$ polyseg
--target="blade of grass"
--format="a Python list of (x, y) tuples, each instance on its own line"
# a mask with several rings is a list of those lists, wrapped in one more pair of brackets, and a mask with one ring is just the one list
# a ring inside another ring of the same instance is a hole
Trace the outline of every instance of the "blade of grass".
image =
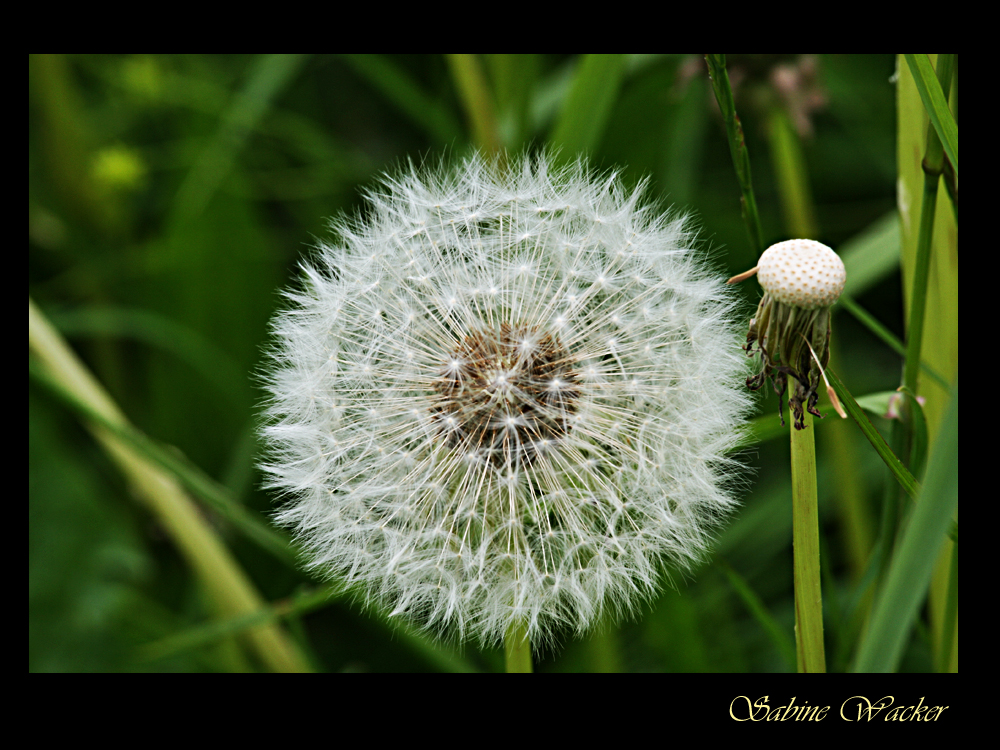
[(71, 393), (36, 362), (29, 360), (29, 377), (44, 387), (85, 422), (89, 421), (105, 430), (130, 447), (138, 454), (173, 475), (190, 492), (205, 502), (253, 542), (291, 567), (297, 567), (296, 554), (288, 537), (277, 531), (251, 511), (238, 503), (225, 488), (206, 475), (176, 450), (165, 448), (129, 424), (115, 422)]
[(937, 556), (946, 538), (958, 505), (958, 381), (952, 387), (952, 398), (934, 447), (924, 484), (890, 566), (885, 582), (877, 597), (870, 627), (859, 648), (854, 672), (888, 672), (896, 669), (920, 606), (927, 593)]
[(326, 588), (298, 595), (292, 599), (275, 602), (258, 611), (230, 618), (215, 620), (192, 627), (158, 640), (140, 646), (137, 651), (137, 661), (142, 662), (150, 662), (171, 657), (184, 652), (206, 647), (226, 638), (263, 624), (276, 622), (293, 614), (304, 614), (319, 608), (331, 601), (331, 591)]
[[(145, 662), (166, 658), (182, 652), (211, 645), (228, 636), (236, 635), (251, 627), (297, 617), (317, 610), (343, 598), (346, 592), (335, 586), (300, 591), (290, 598), (278, 601), (257, 612), (225, 620), (215, 621), (190, 628), (180, 633), (141, 646), (138, 651), (138, 660)], [(474, 672), (478, 670), (460, 654), (395, 620), (391, 621), (378, 610), (370, 610), (371, 621), (391, 634), (392, 639), (403, 642), (411, 652), (426, 660), (428, 664), (446, 672)]]
[(469, 121), (472, 133), (472, 140), (479, 149), (486, 153), (500, 153), (501, 143), (493, 95), (479, 60), (474, 54), (448, 54), (446, 58)]
[(878, 453), (900, 485), (910, 496), (915, 498), (919, 492), (920, 486), (912, 475), (894, 454), (882, 436), (871, 423), (864, 412), (833, 370), (828, 368), (826, 373), (848, 415), (856, 422), (863, 433)]
[[(911, 71), (919, 94), (935, 131), (943, 146), (944, 150), (953, 166), (956, 178), (959, 172), (958, 157), (958, 141), (957, 124), (947, 102), (947, 94), (943, 89), (933, 65), (926, 54), (903, 54)], [(940, 55), (938, 65), (945, 64), (944, 58), (953, 56)], [(951, 68), (949, 65), (948, 72), (949, 84)]]
[[(860, 322), (888, 346), (901, 356), (905, 356), (905, 345), (894, 334), (851, 298), (842, 295), (839, 303)], [(921, 360), (921, 370), (928, 375), (936, 382), (944, 388), (949, 388), (946, 380), (924, 360)]]
[(299, 70), (305, 59), (304, 55), (290, 54), (273, 54), (258, 56), (250, 67), (244, 87), (235, 95), (224, 111), (215, 133), (205, 144), (178, 190), (171, 208), (171, 224), (189, 221), (202, 212), (230, 172), (238, 154), (243, 147), (253, 129), (272, 106), (274, 100)]
[(486, 62), (490, 71), (494, 86), (501, 142), (511, 151), (518, 151), (529, 138), (529, 113), (540, 66), (539, 56), (531, 54), (495, 54), (486, 56)]
[(582, 57), (574, 72), (569, 91), (563, 104), (549, 142), (562, 161), (572, 161), (579, 153), (592, 152), (599, 145), (623, 80), (626, 59), (624, 55), (591, 54)]
[(58, 312), (49, 312), (51, 322), (63, 335), (70, 339), (80, 335), (129, 338), (170, 353), (188, 365), (216, 389), (219, 394), (235, 401), (234, 384), (246, 382), (246, 373), (227, 353), (190, 328), (154, 311), (144, 309), (109, 306), (94, 306)]
[(937, 667), (939, 672), (957, 671), (957, 664), (952, 664), (956, 642), (958, 600), (958, 554), (957, 529), (951, 538), (956, 542), (952, 546), (951, 564), (949, 570), (949, 577), (947, 589), (947, 598), (940, 641), (939, 658)]
[(741, 211), (753, 252), (758, 258), (764, 249), (761, 226), (752, 184), (749, 156), (746, 147), (742, 127), (736, 112), (731, 86), (725, 64), (725, 55), (707, 54), (705, 58), (708, 65), (714, 92), (724, 118), (732, 158), (742, 193), (741, 200)]
[(794, 669), (796, 665), (796, 650), (794, 642), (767, 609), (763, 602), (740, 575), (720, 556), (716, 556), (713, 563), (721, 570), (753, 616), (768, 635), (772, 643), (785, 660), (790, 669)]
[[(127, 478), (135, 491), (162, 524), (209, 593), (211, 601), (224, 616), (238, 616), (258, 611), (265, 606), (263, 599), (249, 578), (174, 478), (134, 451), (131, 446), (96, 424), (88, 423), (88, 428)], [(29, 349), (55, 381), (108, 420), (127, 425), (127, 419), (100, 384), (79, 360), (29, 298)], [(309, 667), (294, 644), (281, 629), (273, 625), (263, 625), (251, 630), (247, 635), (260, 661), (274, 671), (308, 671)]]
[[(941, 140), (934, 129), (928, 128), (925, 155), (923, 160), (924, 186), (916, 253), (913, 265), (912, 290), (910, 297), (910, 313), (907, 329), (907, 350), (904, 368), (903, 385), (914, 393), (918, 392), (917, 376), (919, 369), (924, 330), (932, 247), (938, 188), (943, 165)], [(947, 88), (951, 82), (949, 57), (942, 55), (938, 62), (945, 77), (943, 97), (947, 98)]]
[(343, 59), (390, 101), (407, 117), (436, 141), (446, 144), (456, 141), (462, 135), (462, 129), (450, 110), (441, 102), (440, 98), (428, 95), (408, 73), (385, 56), (369, 54), (346, 54)]
[(837, 251), (844, 263), (847, 276), (844, 290), (842, 296), (857, 297), (862, 295), (880, 281), (899, 269), (901, 251), (900, 240), (901, 236), (899, 212), (895, 210), (891, 210), (871, 223), (863, 230), (840, 245)]
[[(902, 265), (907, 318), (908, 354), (903, 382), (926, 400), (924, 406), (930, 436), (938, 435), (950, 398), (949, 390), (928, 379), (914, 379), (919, 370), (915, 365), (915, 351), (949, 379), (958, 373), (958, 236), (957, 179), (944, 157), (943, 147), (930, 119), (910, 67), (901, 54), (898, 59), (899, 81), (897, 87), (898, 117), (897, 129), (898, 203), (903, 221)], [(941, 643), (940, 635), (952, 625), (942, 622), (947, 607), (951, 554), (947, 549), (942, 551), (931, 591), (929, 611), (935, 649)], [(958, 94), (949, 91), (957, 82), (956, 76), (948, 70), (955, 55), (931, 55), (942, 90), (954, 113)], [(948, 190), (939, 191), (938, 172), (945, 179)], [(937, 199), (932, 207), (928, 192), (934, 192)], [(925, 253), (930, 235), (929, 263)], [(957, 655), (957, 642), (948, 648)], [(921, 305), (925, 308), (921, 315), (915, 309)], [(896, 454), (903, 456), (902, 447)]]
[(818, 237), (819, 233), (805, 158), (800, 138), (783, 106), (772, 106), (768, 114), (768, 136), (774, 172), (783, 213), (785, 229), (791, 237), (813, 238)]
[[(892, 210), (839, 247), (838, 251), (844, 263), (847, 275), (847, 281), (839, 303), (868, 329), (901, 356), (905, 355), (905, 345), (884, 326), (860, 306), (854, 299), (899, 267), (901, 252), (900, 244), (901, 236), (899, 212)], [(923, 359), (920, 367), (947, 391), (948, 382)]]

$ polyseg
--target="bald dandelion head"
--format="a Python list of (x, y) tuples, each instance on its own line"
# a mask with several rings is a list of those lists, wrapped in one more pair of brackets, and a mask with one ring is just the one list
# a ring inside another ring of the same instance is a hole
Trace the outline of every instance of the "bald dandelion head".
[(626, 613), (657, 590), (669, 563), (684, 569), (703, 555), (712, 532), (733, 505), (728, 477), (739, 467), (729, 458), (748, 407), (731, 291), (708, 271), (683, 218), (662, 216), (612, 176), (596, 177), (581, 163), (556, 170), (545, 157), (524, 158), (503, 169), (474, 156), (456, 169), (409, 169), (369, 193), (365, 220), (337, 220), (334, 239), (304, 269), (304, 282), (273, 322), (277, 343), (266, 375), (271, 396), (263, 432), (268, 451), (263, 467), (271, 485), (287, 497), (277, 519), (295, 530), (315, 570), (363, 590), (368, 602), (434, 631), (492, 642), (521, 622), (535, 644), (554, 637), (560, 629), (585, 630), (606, 613)]

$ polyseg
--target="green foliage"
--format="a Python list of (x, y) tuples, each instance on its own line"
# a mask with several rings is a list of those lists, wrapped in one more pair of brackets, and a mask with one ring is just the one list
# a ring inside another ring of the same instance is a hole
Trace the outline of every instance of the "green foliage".
[[(328, 217), (357, 206), (362, 188), (398, 162), (467, 154), (474, 147), (518, 150), (558, 145), (565, 159), (586, 151), (598, 168), (622, 167), (627, 183), (649, 178), (652, 193), (696, 216), (721, 277), (755, 266), (758, 250), (748, 240), (725, 120), (719, 113), (703, 58), (695, 56), (32, 56), (29, 69), (29, 294), (75, 349), (137, 429), (121, 436), (182, 479), (201, 504), (205, 522), (222, 538), (270, 606), (244, 619), (219, 620), (209, 596), (154, 516), (145, 509), (81, 423), (79, 411), (38, 378), (29, 387), (29, 669), (35, 671), (232, 671), (264, 668), (235, 636), (262, 622), (281, 621), (319, 671), (500, 670), (503, 649), (454, 651), (398, 629), (357, 606), (350, 591), (331, 595), (298, 567), (266, 524), (277, 499), (257, 488), (255, 430), (262, 393), (255, 374), (268, 340), (267, 323)], [(831, 369), (857, 398), (898, 388), (902, 353), (886, 342), (905, 340), (896, 191), (896, 97), (893, 56), (728, 56), (724, 61), (734, 88), (763, 247), (789, 237), (781, 165), (794, 163), (808, 181), (817, 239), (843, 253), (853, 316), (834, 306)], [(711, 562), (661, 596), (639, 620), (535, 656), (535, 671), (618, 670), (788, 671), (793, 621), (789, 450), (774, 396), (762, 392), (757, 442), (747, 448), (742, 509), (722, 532), (716, 548), (725, 565)], [(901, 501), (902, 533), (883, 576), (874, 572), (865, 540), (877, 537), (886, 477), (883, 461), (858, 429), (842, 431), (830, 404), (820, 401), (826, 419), (815, 422), (828, 669), (935, 669), (936, 628), (914, 627), (930, 574), (918, 546), (939, 544), (957, 495), (957, 443), (935, 441), (958, 427), (932, 417), (947, 412), (946, 395), (927, 407), (927, 476), (908, 486), (918, 499)], [(957, 125), (941, 111), (941, 87), (929, 93), (957, 185)], [(941, 366), (928, 339), (921, 357), (944, 384), (955, 380), (954, 367)], [(775, 109), (786, 114), (779, 147), (802, 152), (773, 154)], [(752, 280), (742, 284), (748, 322), (761, 292)], [(868, 641), (860, 624), (871, 611), (876, 638)], [(888, 436), (889, 420), (874, 417), (871, 429)], [(872, 611), (869, 591), (885, 591)]]

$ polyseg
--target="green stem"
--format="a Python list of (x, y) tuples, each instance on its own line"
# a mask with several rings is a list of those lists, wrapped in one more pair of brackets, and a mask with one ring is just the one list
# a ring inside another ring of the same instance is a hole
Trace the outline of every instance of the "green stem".
[[(924, 185), (916, 257), (914, 265), (909, 322), (907, 329), (907, 349), (904, 367), (904, 385), (914, 393), (918, 393), (917, 378), (919, 374), (932, 240), (939, 179), (943, 169), (944, 156), (942, 143), (933, 126), (928, 126), (925, 154), (922, 164), (924, 173)], [(950, 89), (953, 56), (943, 55), (939, 58), (938, 73), (942, 78), (941, 83), (946, 100)]]
[(742, 193), (741, 200), (741, 211), (755, 256), (759, 256), (764, 249), (759, 215), (752, 186), (750, 163), (741, 123), (736, 113), (732, 90), (725, 64), (725, 55), (713, 54), (705, 54), (714, 92), (724, 118), (732, 157)]
[(940, 173), (934, 174), (928, 172), (925, 159), (924, 189), (916, 256), (914, 267), (912, 294), (910, 300), (910, 314), (907, 335), (907, 348), (904, 369), (904, 385), (913, 392), (917, 392), (917, 384), (923, 336), (926, 297), (929, 272), (931, 244), (933, 233), (934, 217)]
[(527, 636), (527, 628), (523, 620), (518, 620), (510, 626), (505, 637), (505, 651), (506, 673), (529, 673), (533, 672), (530, 642)]
[(472, 130), (473, 142), (485, 153), (496, 154), (500, 152), (501, 144), (493, 98), (484, 72), (476, 56), (469, 54), (451, 54), (446, 56)]
[(958, 593), (958, 544), (952, 544), (951, 564), (949, 570), (946, 604), (939, 650), (938, 672), (944, 672), (957, 671), (957, 663), (953, 665), (952, 662), (957, 625)]
[[(924, 395), (928, 392), (918, 384), (927, 314), (938, 185), (946, 163), (943, 144), (937, 127), (932, 123), (927, 128), (925, 149), (921, 165), (923, 172), (923, 196), (920, 211), (916, 250), (911, 273), (912, 284), (909, 299), (909, 311), (903, 384), (911, 393)], [(913, 410), (908, 399), (904, 402), (903, 421), (893, 423), (893, 437), (897, 436), (901, 444), (897, 451), (905, 463), (910, 465), (914, 431)], [(951, 119), (947, 107), (954, 72), (955, 56), (943, 54), (937, 57), (936, 73), (943, 100), (938, 102), (939, 114), (946, 120)], [(957, 623), (941, 621), (947, 610), (947, 576), (941, 575), (931, 593), (931, 623), (943, 623), (944, 630), (957, 627)], [(935, 636), (936, 658), (941, 665), (946, 658), (939, 648), (945, 644), (939, 639), (944, 633), (936, 628)], [(953, 132), (955, 149), (948, 148), (954, 161), (952, 166), (957, 174), (957, 132)], [(932, 120), (937, 119), (939, 128), (944, 124), (941, 117), (936, 118), (932, 112), (934, 107), (924, 103)], [(907, 58), (913, 68), (927, 61), (912, 56)], [(918, 71), (914, 70), (915, 86), (927, 88), (919, 79)], [(947, 275), (939, 270), (935, 280), (939, 286)], [(938, 264), (940, 270), (947, 267), (947, 262)], [(950, 654), (951, 643), (944, 650)], [(887, 569), (882, 580), (886, 582)], [(948, 565), (945, 559), (940, 565)]]
[(804, 429), (797, 430), (791, 425), (791, 461), (793, 504), (793, 533), (796, 628), (796, 644), (799, 672), (826, 672), (823, 638), (822, 596), (820, 577), (820, 555), (815, 450), (813, 416), (806, 412)]
[(804, 153), (800, 139), (785, 110), (775, 105), (769, 112), (768, 129), (772, 160), (784, 217), (785, 228), (789, 236), (816, 239), (819, 235)]
[[(220, 615), (227, 617), (249, 616), (266, 609), (267, 605), (254, 584), (230, 552), (218, 534), (176, 479), (136, 451), (132, 445), (96, 424), (88, 424), (89, 429), (128, 480), (134, 494), (143, 501), (161, 524), (208, 591)], [(129, 428), (126, 416), (29, 298), (29, 350), (56, 385), (110, 422)], [(309, 665), (295, 644), (275, 622), (269, 622), (250, 629), (246, 634), (263, 664), (275, 672), (310, 672)]]

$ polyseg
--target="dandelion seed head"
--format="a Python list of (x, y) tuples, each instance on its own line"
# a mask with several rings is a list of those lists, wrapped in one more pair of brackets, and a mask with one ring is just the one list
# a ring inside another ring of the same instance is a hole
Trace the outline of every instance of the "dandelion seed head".
[(739, 439), (748, 403), (731, 291), (708, 270), (684, 218), (662, 215), (613, 176), (595, 177), (583, 163), (556, 169), (545, 156), (521, 159), (505, 169), (474, 156), (456, 169), (411, 169), (390, 177), (368, 195), (366, 219), (337, 219), (334, 236), (303, 269), (303, 283), (273, 323), (276, 341), (267, 375), (270, 397), (263, 434), (268, 453), (261, 468), (286, 500), (276, 519), (294, 530), (318, 573), (357, 586), (371, 604), (438, 633), (496, 641), (518, 620), (536, 645), (566, 630), (584, 631), (604, 615), (629, 613), (657, 590), (671, 566), (684, 571), (704, 555), (713, 531), (734, 504), (731, 493), (739, 465), (727, 455)]

